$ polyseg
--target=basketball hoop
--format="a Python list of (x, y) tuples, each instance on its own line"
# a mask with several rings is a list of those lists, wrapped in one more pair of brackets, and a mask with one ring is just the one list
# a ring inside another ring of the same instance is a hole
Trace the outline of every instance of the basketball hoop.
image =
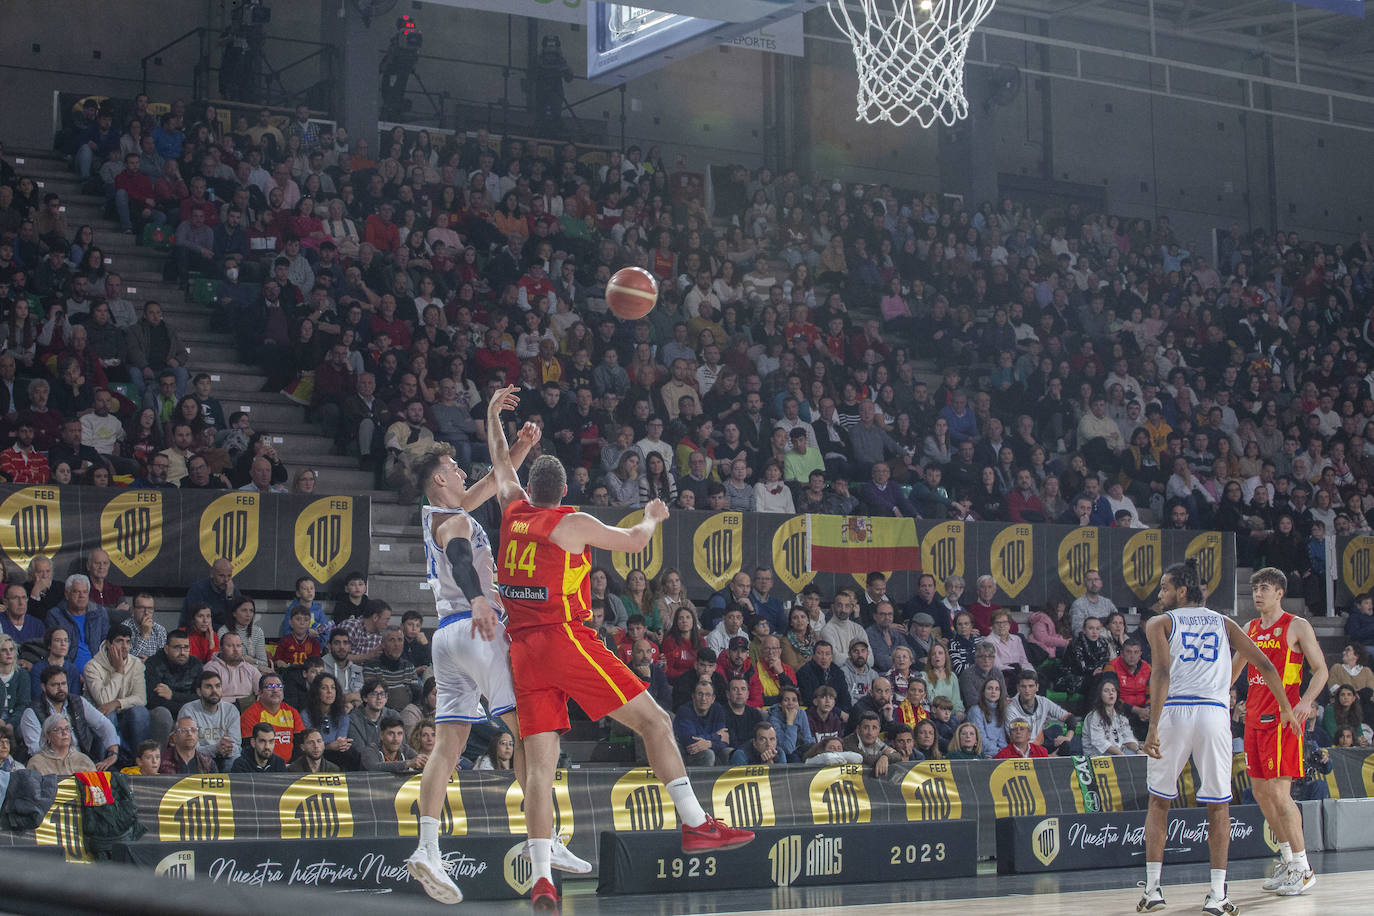
[(990, 13), (996, 0), (853, 0), (858, 9), (852, 12), (844, 0), (828, 0), (829, 12), (837, 27), (849, 37), (855, 51), (858, 80), (857, 120), (872, 124), (883, 120), (899, 126), (912, 119), (927, 128), (938, 120), (949, 126), (968, 115), (968, 104), (964, 92), (964, 64), (972, 32)]

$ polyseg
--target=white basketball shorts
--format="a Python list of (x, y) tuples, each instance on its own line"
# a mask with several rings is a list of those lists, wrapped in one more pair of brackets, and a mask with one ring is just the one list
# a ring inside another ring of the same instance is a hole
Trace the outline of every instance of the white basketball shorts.
[(436, 630), (432, 640), (432, 659), (437, 691), (436, 722), (482, 722), (488, 720), (480, 701), (485, 696), (492, 717), (498, 716), (513, 709), (515, 704), (507, 641), (504, 626), (498, 622), (493, 640), (484, 640), (474, 634), (471, 618), (453, 622)]
[(1147, 758), (1147, 786), (1151, 794), (1168, 799), (1176, 798), (1178, 793), (1178, 779), (1191, 756), (1198, 775), (1197, 800), (1204, 803), (1221, 803), (1231, 801), (1232, 745), (1230, 716), (1227, 709), (1217, 705), (1166, 705), (1161, 714), (1158, 729), (1161, 759)]

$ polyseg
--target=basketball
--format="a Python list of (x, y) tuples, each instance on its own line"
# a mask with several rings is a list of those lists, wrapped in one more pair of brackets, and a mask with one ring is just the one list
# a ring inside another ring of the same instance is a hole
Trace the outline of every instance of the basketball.
[(606, 300), (611, 311), (620, 318), (630, 320), (642, 318), (655, 306), (658, 294), (658, 283), (651, 273), (639, 267), (626, 267), (616, 272), (611, 278), (606, 287)]

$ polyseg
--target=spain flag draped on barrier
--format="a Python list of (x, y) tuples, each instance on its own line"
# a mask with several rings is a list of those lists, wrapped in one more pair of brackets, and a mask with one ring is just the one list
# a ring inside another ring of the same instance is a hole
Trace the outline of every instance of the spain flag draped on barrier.
[(807, 567), (814, 572), (863, 574), (875, 570), (889, 572), (922, 569), (920, 551), (913, 546), (920, 543), (914, 520), (907, 518), (879, 518), (859, 516), (806, 515), (810, 549)]

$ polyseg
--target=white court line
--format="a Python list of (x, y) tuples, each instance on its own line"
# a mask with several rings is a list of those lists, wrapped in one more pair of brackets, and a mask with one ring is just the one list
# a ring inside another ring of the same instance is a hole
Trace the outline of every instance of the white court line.
[[(966, 916), (971, 904), (976, 905), (978, 916), (1063, 916), (1065, 912), (1097, 914), (1134, 913), (1141, 891), (1134, 886), (1117, 889), (1003, 895), (936, 900), (916, 899), (907, 902), (734, 911), (720, 910), (705, 911), (692, 916), (811, 916), (842, 911), (845, 916), (874, 916), (895, 912), (910, 913), (917, 908), (922, 916)], [(1271, 913), (1287, 916), (1368, 916), (1374, 909), (1367, 897), (1374, 871), (1319, 874), (1316, 886), (1305, 895), (1286, 898), (1260, 891), (1258, 879), (1230, 883), (1230, 897), (1242, 914)], [(1162, 914), (1199, 912), (1209, 886), (1203, 882), (1169, 886), (1166, 863), (1163, 888), (1168, 905)]]

